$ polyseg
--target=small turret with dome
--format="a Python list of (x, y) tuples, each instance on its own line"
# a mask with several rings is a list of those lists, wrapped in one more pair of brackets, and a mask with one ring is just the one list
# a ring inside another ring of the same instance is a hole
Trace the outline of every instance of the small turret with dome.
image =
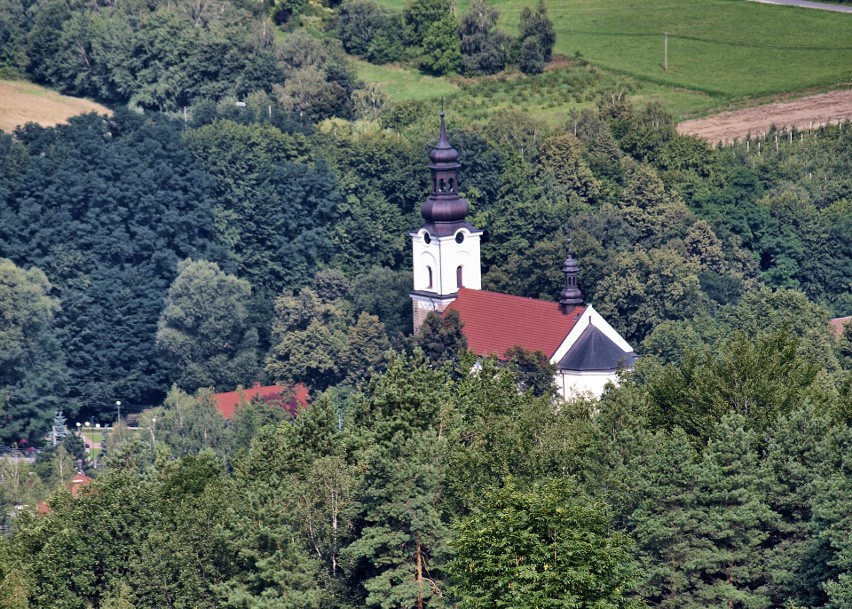
[(569, 238), (568, 249), (568, 255), (563, 264), (562, 271), (565, 275), (565, 284), (563, 289), (560, 294), (559, 304), (561, 312), (565, 315), (569, 314), (575, 306), (583, 305), (582, 291), (578, 287), (579, 266), (573, 255), (573, 250), (572, 239)]

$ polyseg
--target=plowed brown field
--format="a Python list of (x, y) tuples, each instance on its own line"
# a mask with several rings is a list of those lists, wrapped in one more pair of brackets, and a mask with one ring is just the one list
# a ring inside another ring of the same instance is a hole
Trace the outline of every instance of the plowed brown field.
[(25, 81), (0, 81), (0, 131), (11, 132), (15, 127), (31, 122), (46, 126), (52, 126), (66, 121), (73, 116), (93, 111), (102, 114), (110, 114), (111, 110), (101, 105), (84, 99), (65, 96), (53, 91)]
[(768, 131), (773, 124), (777, 127), (794, 127), (802, 129), (820, 126), (825, 124), (852, 120), (852, 90), (843, 90), (734, 111), (725, 112), (705, 118), (686, 121), (678, 125), (678, 133), (696, 135), (713, 143), (728, 142), (734, 139), (741, 139), (750, 134), (755, 135)]

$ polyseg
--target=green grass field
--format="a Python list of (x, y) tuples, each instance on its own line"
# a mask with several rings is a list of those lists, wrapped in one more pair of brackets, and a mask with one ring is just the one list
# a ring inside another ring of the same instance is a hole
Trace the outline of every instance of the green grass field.
[[(852, 15), (761, 4), (739, 0), (551, 0), (546, 3), (557, 33), (556, 52), (571, 57), (579, 54), (584, 60), (613, 74), (631, 77), (641, 84), (634, 93), (641, 100), (660, 98), (679, 116), (698, 115), (752, 99), (846, 87), (852, 85)], [(533, 6), (536, 0), (490, 0), (491, 4), (501, 10), (501, 27), (514, 34), (523, 6)], [(664, 32), (668, 32), (668, 71), (663, 70)], [(404, 0), (379, 0), (383, 5), (399, 9), (404, 5)], [(468, 9), (469, 0), (458, 0), (459, 15)]]
[(352, 59), (359, 78), (367, 82), (376, 84), (393, 99), (420, 100), (454, 95), (459, 92), (460, 87), (447, 79), (433, 77), (411, 69), (388, 65), (384, 66), (374, 65), (362, 60)]

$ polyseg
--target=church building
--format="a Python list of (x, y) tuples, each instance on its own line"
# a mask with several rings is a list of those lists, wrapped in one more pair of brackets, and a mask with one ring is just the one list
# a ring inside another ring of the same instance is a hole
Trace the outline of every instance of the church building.
[(441, 314), (453, 309), (459, 313), (469, 349), (479, 356), (495, 355), (501, 359), (509, 348), (519, 346), (531, 351), (542, 351), (556, 367), (555, 383), (563, 400), (578, 394), (601, 395), (607, 382), (617, 382), (617, 371), (631, 367), (637, 357), (632, 347), (589, 304), (585, 304), (577, 281), (579, 269), (570, 246), (562, 269), (566, 281), (557, 303), (481, 290), (480, 240), (483, 233), (468, 222), (469, 203), (459, 195), (459, 153), (449, 144), (442, 112), (438, 143), (429, 154), (432, 192), (420, 208), (425, 224), (410, 233), (413, 247), (414, 283), (412, 292), (414, 332), (418, 331), (429, 312)]

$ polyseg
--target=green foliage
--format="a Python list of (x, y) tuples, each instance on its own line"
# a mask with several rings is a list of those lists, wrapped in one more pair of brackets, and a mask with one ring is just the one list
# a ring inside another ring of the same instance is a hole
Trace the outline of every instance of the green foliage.
[(457, 311), (451, 310), (442, 315), (433, 312), (429, 313), (419, 329), (416, 339), (416, 344), (423, 352), (427, 359), (439, 367), (442, 363), (456, 361), (467, 352), (467, 340), (462, 331), (463, 323)]
[(420, 58), (420, 64), (422, 68), (431, 73), (438, 74), (449, 74), (458, 72), (461, 66), (461, 60), (462, 56), (460, 42), (457, 35), (458, 23), (456, 18), (452, 14), (447, 14), (429, 27), (424, 36), (422, 42), (423, 51)]
[(343, 373), (340, 355), (346, 343), (345, 329), (347, 324), (347, 314), (340, 306), (340, 301), (322, 301), (311, 289), (303, 288), (297, 296), (282, 295), (275, 301), (276, 317), (273, 327), (274, 344), (266, 363), (266, 373), (277, 381), (292, 385), (297, 382), (303, 382), (314, 388), (324, 389), (338, 382)]
[[(281, 79), (282, 71), (276, 60), (272, 43), (252, 41), (252, 18), (248, 12), (228, 3), (200, 6), (185, 5), (183, 11), (164, 5), (148, 7), (137, 5), (106, 6), (98, 10), (56, 2), (37, 12), (29, 37), (28, 54), (30, 61), (29, 70), (37, 80), (53, 85), (68, 93), (95, 97), (106, 102), (127, 103), (147, 109), (175, 111), (203, 98), (218, 100), (228, 95), (243, 96), (254, 90), (270, 91), (273, 83)], [(214, 53), (218, 60), (211, 62), (209, 57)]]
[(403, 17), (409, 43), (416, 45), (422, 45), (433, 25), (446, 18), (451, 12), (451, 0), (409, 0), (403, 9)]
[(410, 334), (412, 320), (411, 315), (411, 302), (408, 294), (412, 282), (410, 273), (406, 271), (394, 271), (385, 267), (372, 267), (370, 270), (356, 279), (353, 288), (353, 303), (357, 309), (378, 317), (386, 328), (390, 336), (394, 337), (405, 334)]
[(210, 394), (203, 391), (194, 396), (188, 394), (173, 386), (166, 398), (161, 411), (155, 411), (156, 421), (152, 421), (152, 431), (155, 431), (158, 441), (163, 442), (177, 458), (186, 455), (196, 455), (205, 451), (212, 451), (223, 456), (229, 454), (231, 447), (230, 437), (223, 418)]
[(665, 320), (688, 319), (704, 311), (708, 300), (701, 291), (695, 267), (684, 259), (676, 252), (664, 249), (647, 251), (640, 250), (615, 256), (605, 277), (595, 287), (595, 307), (630, 342), (638, 342), (658, 324)]
[(336, 33), (344, 48), (349, 53), (363, 57), (367, 56), (370, 45), (377, 32), (381, 30), (384, 16), (382, 9), (374, 2), (370, 0), (345, 0), (338, 9), (336, 24)]
[(64, 393), (70, 398), (69, 412), (77, 400), (84, 400), (90, 413), (112, 408), (117, 396), (134, 403), (161, 398), (166, 368), (156, 355), (154, 338), (167, 287), (174, 278), (178, 261), (191, 256), (205, 257), (212, 235), (212, 182), (191, 157), (173, 124), (160, 116), (146, 119), (121, 111), (111, 121), (91, 115), (72, 119), (70, 124), (57, 129), (27, 128), (17, 135), (30, 153), (30, 161), (9, 188), (9, 196), (0, 199), (3, 221), (0, 225), (0, 246), (6, 255), (44, 269), (63, 305), (55, 318), (71, 378)]
[(240, 125), (226, 120), (200, 128), (187, 135), (187, 141), (193, 152), (217, 181), (215, 220), (218, 240), (229, 252), (229, 265), (235, 266), (240, 276), (249, 278), (253, 286), (277, 293), (285, 286), (298, 285), (312, 275), (318, 263), (328, 257), (327, 227), (339, 202), (335, 181), (324, 164), (320, 163), (313, 167), (303, 164), (310, 158), (304, 136), (283, 133), (272, 125)]
[(498, 10), (486, 4), (484, 0), (474, 0), (471, 4), (470, 10), (463, 16), (459, 25), (459, 35), (461, 39), (461, 47), (462, 55), (461, 66), (462, 72), (468, 75), (483, 75), (492, 74), (502, 71), (508, 62), (511, 43), (509, 36), (500, 30), (495, 29), (500, 14)]
[(36, 508), (38, 501), (46, 495), (44, 484), (35, 467), (22, 458), (23, 454), (18, 451), (13, 451), (8, 456), (4, 455), (0, 460), (0, 527), (7, 533), (14, 527), (16, 518), (22, 515), (32, 513)]
[(554, 378), (556, 371), (555, 365), (551, 364), (546, 354), (540, 351), (532, 352), (516, 345), (505, 352), (503, 358), (512, 364), (519, 387), (523, 391), (529, 391), (536, 396), (555, 396), (556, 388), (554, 384)]
[(797, 341), (784, 332), (761, 335), (753, 338), (740, 332), (720, 345), (718, 354), (706, 358), (690, 355), (678, 366), (670, 364), (664, 368), (659, 377), (649, 388), (658, 421), (670, 426), (679, 426), (695, 437), (707, 437), (717, 420), (726, 413), (733, 412), (741, 415), (752, 429), (763, 431), (780, 415), (788, 413), (805, 399), (816, 378), (818, 366), (797, 354)]
[(822, 584), (835, 570), (826, 564), (831, 558), (831, 552), (825, 540), (813, 535), (814, 508), (821, 500), (819, 496), (821, 482), (832, 470), (830, 453), (833, 449), (834, 433), (831, 419), (817, 408), (809, 405), (798, 409), (786, 416), (781, 416), (767, 433), (764, 467), (772, 475), (772, 483), (766, 500), (779, 517), (778, 525), (772, 528), (766, 558), (771, 577), (770, 589), (773, 594), (773, 602), (779, 604), (792, 597), (804, 606), (822, 606), (826, 600)]
[(287, 23), (306, 6), (308, 0), (271, 0), (270, 12), (273, 20), (278, 24)]
[(361, 401), (356, 405), (356, 421), (365, 427), (359, 457), (365, 469), (361, 482), (353, 496), (353, 523), (355, 538), (340, 554), (348, 566), (349, 579), (363, 606), (388, 608), (425, 602), (431, 605), (441, 605), (442, 587), (440, 562), (445, 538), (445, 526), (439, 509), (446, 443), (439, 433), (440, 402), (446, 391), (442, 374), (431, 369), (421, 355), (410, 358), (395, 356), (389, 361), (387, 372), (374, 378)]
[(30, 609), (27, 599), (28, 591), (28, 583), (25, 577), (24, 572), (19, 563), (19, 557), (14, 556), (12, 549), (6, 539), (0, 538), (0, 606), (10, 609)]
[[(233, 416), (230, 421), (231, 427), (231, 450), (235, 453), (241, 452), (249, 448), (252, 440), (257, 436), (264, 427), (270, 426), (274, 427), (290, 417), (288, 413), (277, 401), (268, 401), (261, 399), (253, 399), (247, 402), (243, 399), (237, 406)], [(286, 391), (280, 401), (285, 401), (289, 396)]]
[(521, 13), (520, 19), (518, 41), (517, 43), (521, 50), (520, 65), (521, 70), (526, 73), (536, 73), (542, 71), (545, 64), (551, 60), (556, 40), (556, 35), (553, 22), (547, 15), (547, 10), (543, 0), (539, 0), (535, 10), (525, 6)]
[(606, 508), (581, 494), (571, 483), (558, 480), (544, 480), (527, 490), (510, 486), (485, 495), (480, 507), (456, 525), (452, 544), (455, 554), (449, 567), (455, 583), (454, 591), (460, 596), (462, 607), (481, 608), (502, 606), (521, 607), (562, 607), (566, 606), (612, 608), (634, 606), (624, 595), (636, 575), (630, 557), (631, 545), (627, 537), (611, 528)]
[(519, 67), (522, 72), (526, 74), (541, 74), (546, 66), (545, 54), (546, 50), (544, 44), (539, 36), (526, 36), (520, 43), (519, 58)]
[(4, 0), (0, 5), (0, 50), (0, 70), (7, 68), (21, 72), (25, 69), (27, 61), (26, 56), (26, 31), (28, 23), (25, 4), (19, 0)]
[(643, 575), (641, 593), (649, 601), (662, 607), (694, 608), (733, 603), (748, 606), (766, 605), (769, 599), (762, 575), (765, 565), (764, 544), (778, 517), (765, 502), (770, 482), (767, 471), (759, 466), (756, 433), (745, 429), (745, 417), (735, 414), (723, 418), (709, 442), (702, 459), (698, 459), (686, 435), (677, 430), (664, 442), (658, 459), (650, 461), (645, 475), (645, 498), (631, 517), (631, 527), (639, 541), (640, 571)]
[(367, 379), (371, 373), (380, 371), (383, 366), (386, 352), (390, 347), (385, 328), (377, 316), (362, 312), (358, 317), (356, 321), (349, 329), (346, 341), (346, 347), (341, 356), (348, 381), (353, 384), (363, 379)]
[(405, 33), (401, 15), (384, 10), (371, 0), (348, 0), (339, 6), (336, 22), (336, 33), (346, 51), (375, 63), (387, 63), (400, 60), (405, 56)]
[(59, 300), (51, 295), (52, 287), (44, 273), (38, 268), (24, 270), (6, 258), (0, 258), (0, 380), (0, 442), (8, 443), (35, 439), (47, 432), (52, 421), (52, 415), (60, 406), (59, 398), (65, 391), (64, 385), (67, 381), (67, 375), (54, 324), (54, 316), (60, 308)]
[(560, 192), (567, 200), (573, 196), (585, 200), (594, 200), (598, 194), (600, 187), (598, 183), (587, 164), (582, 157), (582, 145), (576, 137), (570, 134), (562, 134), (545, 140), (539, 147), (538, 166), (540, 176), (552, 177), (558, 186)]
[(249, 326), (249, 303), (251, 288), (248, 282), (222, 272), (215, 263), (187, 259), (178, 264), (178, 275), (169, 289), (167, 300), (158, 324), (157, 344), (171, 365), (171, 378), (176, 385), (186, 391), (194, 391), (202, 387), (214, 387), (220, 390), (230, 390), (238, 385), (253, 382), (258, 371), (257, 331)]
[[(565, 405), (557, 409), (549, 395), (537, 398), (530, 393), (519, 393), (517, 380), (511, 368), (499, 363), (495, 358), (483, 360), (473, 373), (459, 376), (454, 385), (451, 408), (447, 417), (449, 425), (449, 452), (446, 478), (447, 498), (450, 514), (465, 514), (482, 500), (483, 489), (500, 488), (509, 479), (533, 482), (543, 477), (560, 476), (578, 471), (578, 455), (583, 452), (582, 433), (574, 433), (584, 428), (584, 418), (589, 414), (583, 411), (583, 406)], [(467, 356), (458, 367), (469, 370), (474, 364), (473, 356)]]

